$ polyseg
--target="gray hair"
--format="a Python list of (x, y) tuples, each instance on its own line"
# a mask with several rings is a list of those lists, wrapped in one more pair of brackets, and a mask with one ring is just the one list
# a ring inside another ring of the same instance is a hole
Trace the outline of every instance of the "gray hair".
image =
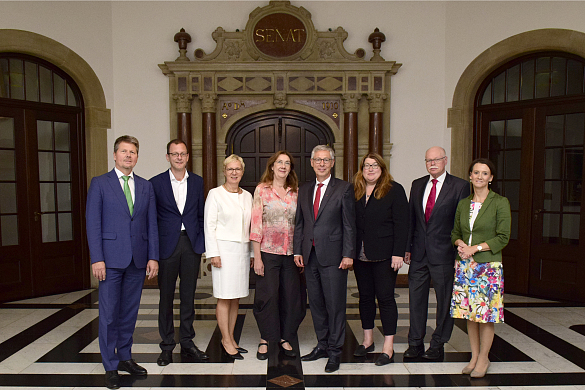
[(330, 154), (331, 159), (333, 160), (335, 159), (334, 154), (334, 150), (328, 145), (318, 145), (314, 147), (311, 153), (311, 159), (313, 159), (316, 152), (321, 151), (328, 151)]
[(242, 168), (242, 172), (244, 172), (245, 168), (245, 164), (242, 158), (239, 156), (235, 154), (233, 154), (229, 156), (224, 160), (223, 165), (224, 170), (226, 169), (227, 165), (233, 162), (238, 162), (241, 164)]

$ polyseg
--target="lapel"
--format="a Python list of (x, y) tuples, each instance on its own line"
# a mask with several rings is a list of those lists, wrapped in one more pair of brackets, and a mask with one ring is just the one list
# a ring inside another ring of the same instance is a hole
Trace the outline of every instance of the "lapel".
[(433, 213), (438, 206), (439, 208), (444, 201), (444, 200), (448, 198), (453, 189), (451, 185), (451, 180), (452, 180), (449, 174), (447, 173), (439, 195), (436, 200), (435, 205), (431, 214), (430, 218), (432, 218), (433, 214)]
[(308, 191), (307, 201), (310, 212), (311, 218), (315, 223), (315, 219), (313, 209), (313, 194), (315, 190), (316, 183), (315, 179), (306, 191)]
[(337, 181), (333, 178), (331, 178), (327, 187), (324, 195), (319, 206), (318, 214), (317, 215), (317, 219), (318, 219), (326, 205), (327, 205), (328, 201), (331, 197), (331, 196), (335, 189), (334, 190), (335, 181)]
[(173, 192), (170, 177), (170, 172), (168, 176), (165, 181), (164, 179), (163, 189), (165, 196), (166, 197), (168, 202), (174, 206), (172, 210), (176, 210), (178, 214), (179, 212)]
[(482, 205), (481, 209), (480, 209), (476, 218), (474, 224), (480, 219), (485, 212), (486, 209), (488, 208), (495, 197), (495, 193), (491, 190), (490, 190), (487, 197), (486, 198)]
[(121, 203), (122, 207), (126, 212), (129, 218), (130, 214), (127, 202), (122, 188), (120, 184), (119, 179), (114, 169), (108, 173), (108, 181), (111, 187), (115, 197)]
[(136, 216), (141, 207), (145, 200), (143, 194), (143, 182), (140, 177), (139, 177), (135, 174), (134, 173), (135, 186), (135, 190), (134, 209), (133, 216)]
[[(187, 191), (185, 204), (183, 212), (184, 215), (188, 209), (193, 203), (196, 198), (194, 180), (195, 178), (193, 173), (189, 172), (188, 171), (189, 176), (187, 179)], [(177, 210), (178, 212), (178, 207)]]
[(426, 224), (424, 214), (424, 209), (422, 203), (424, 196), (424, 192), (430, 177), (430, 174), (424, 177), (425, 180), (421, 182), (420, 188), (416, 189), (415, 196), (415, 206), (418, 211), (416, 214), (419, 221), (420, 226), (423, 226), (426, 231)]

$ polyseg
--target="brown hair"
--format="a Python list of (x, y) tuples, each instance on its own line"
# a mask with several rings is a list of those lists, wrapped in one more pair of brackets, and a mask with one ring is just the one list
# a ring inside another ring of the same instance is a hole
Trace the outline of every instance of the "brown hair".
[(174, 144), (177, 145), (183, 144), (188, 151), (188, 149), (187, 144), (182, 140), (178, 139), (174, 139), (169, 142), (168, 141), (167, 148), (167, 154), (171, 153), (170, 152), (170, 146)]
[(118, 149), (121, 142), (124, 142), (132, 144), (136, 147), (137, 154), (138, 153), (139, 147), (139, 141), (135, 137), (127, 135), (124, 135), (119, 137), (115, 140), (114, 147), (114, 154)]
[(260, 179), (260, 183), (269, 184), (271, 185), (274, 179), (274, 173), (272, 169), (275, 163), (280, 155), (285, 155), (289, 157), (290, 161), (290, 171), (286, 179), (285, 184), (285, 188), (290, 187), (294, 193), (298, 191), (298, 178), (294, 170), (294, 160), (291, 154), (285, 150), (280, 150), (271, 156), (267, 162), (265, 170)]
[(374, 153), (367, 153), (362, 159), (358, 171), (354, 176), (354, 189), (356, 201), (362, 198), (366, 192), (366, 183), (363, 175), (363, 171), (366, 158), (374, 159), (381, 169), (381, 174), (375, 187), (374, 196), (376, 199), (380, 199), (384, 197), (392, 187), (393, 178), (388, 170), (385, 162), (380, 154)]

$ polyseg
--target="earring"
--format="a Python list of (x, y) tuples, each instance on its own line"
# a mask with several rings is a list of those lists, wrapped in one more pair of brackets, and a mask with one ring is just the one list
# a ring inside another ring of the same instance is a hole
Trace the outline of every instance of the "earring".
[(491, 185), (493, 183), (491, 181), (487, 184)]

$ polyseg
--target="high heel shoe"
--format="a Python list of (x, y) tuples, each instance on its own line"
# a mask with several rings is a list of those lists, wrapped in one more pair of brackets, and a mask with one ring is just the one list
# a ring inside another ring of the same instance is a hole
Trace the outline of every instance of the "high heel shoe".
[(483, 378), (486, 374), (488, 370), (491, 363), (489, 361), (486, 368), (484, 372), (477, 371), (475, 368), (470, 374), (470, 376), (473, 378)]
[(236, 360), (242, 360), (245, 358), (238, 352), (235, 353), (237, 354), (232, 354), (228, 353), (222, 342), (221, 345), (224, 353), (230, 357)]
[(237, 347), (236, 350), (240, 353), (248, 353), (248, 350), (244, 348), (240, 347)]
[(472, 373), (474, 369), (474, 367), (465, 366), (462, 371), (463, 376), (464, 375), (468, 375)]

